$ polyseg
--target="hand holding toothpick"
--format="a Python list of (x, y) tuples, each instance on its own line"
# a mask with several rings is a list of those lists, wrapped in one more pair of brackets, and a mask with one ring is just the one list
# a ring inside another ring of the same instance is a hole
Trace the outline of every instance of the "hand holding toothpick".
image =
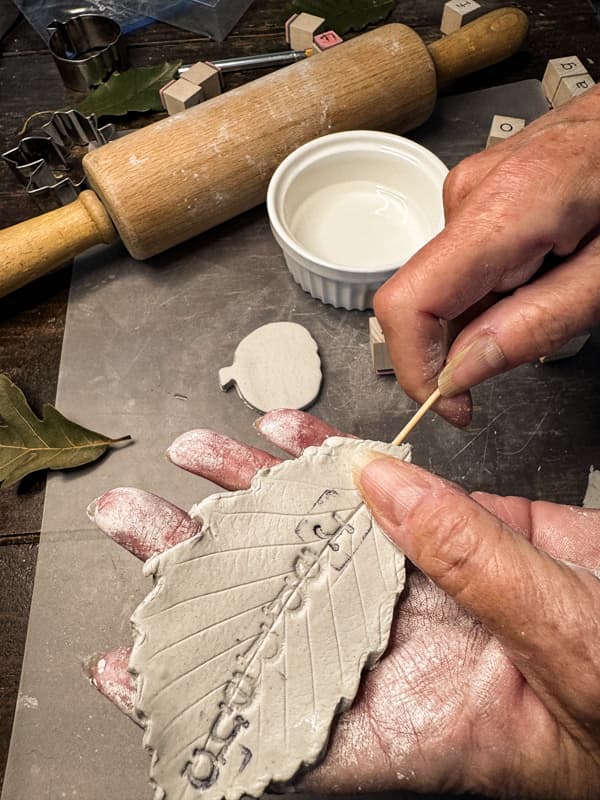
[[(596, 797), (600, 779), (600, 645), (597, 639), (597, 620), (600, 616), (600, 583), (590, 570), (600, 568), (600, 512), (479, 493), (469, 496), (462, 489), (416, 467), (385, 456), (357, 466), (356, 482), (379, 525), (419, 569), (408, 572), (406, 590), (396, 608), (389, 648), (376, 669), (365, 674), (363, 690), (351, 708), (339, 719), (323, 762), (302, 777), (299, 788), (321, 792), (396, 791), (484, 793), (488, 796), (565, 800)], [(198, 533), (198, 527), (185, 512), (139, 489), (114, 489), (98, 500), (94, 510), (98, 526), (141, 559)], [(279, 463), (274, 456), (209, 431), (192, 431), (178, 438), (168, 451), (174, 464), (230, 489), (246, 488), (256, 470)], [(256, 423), (265, 438), (294, 457), (340, 431), (300, 411), (272, 411)], [(104, 655), (90, 671), (97, 688), (130, 715), (133, 707), (133, 687), (127, 669), (130, 648), (120, 647)]]

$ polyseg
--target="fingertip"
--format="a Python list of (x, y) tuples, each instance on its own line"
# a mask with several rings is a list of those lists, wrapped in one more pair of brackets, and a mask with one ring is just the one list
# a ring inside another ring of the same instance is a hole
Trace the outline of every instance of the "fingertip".
[(95, 499), (89, 503), (86, 509), (86, 514), (89, 520), (97, 524), (96, 519), (96, 514), (97, 510), (101, 497)]
[(100, 529), (115, 542), (140, 559), (145, 561), (156, 553), (161, 552), (181, 541), (191, 538), (199, 532), (200, 524), (197, 520), (192, 520), (185, 511), (152, 493), (140, 489), (128, 487), (120, 487), (107, 492), (89, 506), (93, 511), (93, 520)]
[(280, 409), (267, 413), (256, 421), (255, 425), (260, 434), (273, 444), (285, 452), (295, 457), (300, 456), (308, 446), (320, 446), (328, 437), (339, 436), (347, 438), (354, 438), (314, 416), (306, 412), (290, 409)]
[(87, 515), (103, 532), (112, 537), (115, 532), (123, 527), (126, 509), (130, 511), (132, 506), (136, 505), (140, 497), (148, 494), (143, 490), (135, 489), (131, 487), (117, 487), (109, 490), (91, 502), (87, 508)]
[(93, 655), (83, 664), (84, 670), (95, 687), (97, 688), (101, 686), (108, 680), (112, 680), (116, 676), (120, 677), (127, 671), (131, 649), (130, 647), (122, 646), (113, 650), (103, 653)]
[(133, 720), (138, 723), (135, 713), (135, 687), (133, 679), (128, 670), (128, 665), (132, 648), (123, 646), (102, 654), (91, 657), (83, 665), (85, 674), (96, 689), (120, 709), (125, 714)]
[(167, 457), (175, 465), (227, 489), (235, 490), (248, 488), (257, 472), (263, 468), (275, 466), (281, 460), (268, 453), (208, 429), (195, 429), (182, 434), (171, 444), (167, 451)]
[(285, 409), (278, 409), (266, 413), (254, 423), (257, 430), (266, 440), (294, 456), (300, 456), (304, 448), (303, 423), (306, 415), (302, 411)]
[(187, 471), (196, 472), (197, 470), (198, 454), (205, 451), (207, 448), (211, 448), (213, 452), (218, 453), (221, 436), (207, 429), (193, 429), (180, 434), (171, 444), (167, 449), (166, 454), (169, 461), (175, 465)]
[(473, 412), (473, 404), (470, 392), (464, 392), (449, 398), (442, 397), (434, 407), (434, 410), (447, 421), (458, 428), (465, 428), (471, 423)]
[[(369, 494), (369, 476), (365, 475), (366, 467), (373, 461), (379, 458), (386, 458), (386, 454), (374, 449), (363, 449), (357, 451), (354, 455), (352, 461), (352, 476), (355, 485), (364, 496)], [(366, 480), (363, 486), (363, 476)]]

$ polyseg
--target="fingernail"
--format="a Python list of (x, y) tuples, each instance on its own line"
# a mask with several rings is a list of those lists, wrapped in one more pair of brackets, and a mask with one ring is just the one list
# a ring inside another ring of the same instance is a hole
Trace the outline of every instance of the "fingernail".
[(93, 500), (86, 508), (86, 514), (89, 520), (95, 523), (96, 521), (96, 513), (100, 497)]
[(136, 690), (132, 676), (128, 673), (128, 664), (132, 648), (126, 647), (121, 647), (107, 653), (89, 658), (83, 666), (88, 678), (97, 690), (111, 701), (124, 713), (139, 724), (134, 710)]
[(375, 459), (383, 458), (387, 457), (383, 453), (374, 449), (368, 449), (364, 448), (357, 451), (352, 460), (352, 471), (354, 482), (356, 484), (363, 469)]
[(438, 379), (438, 386), (443, 396), (448, 397), (464, 392), (488, 377), (504, 370), (506, 363), (506, 358), (496, 339), (488, 334), (476, 337), (472, 342), (453, 357), (441, 372)]
[(266, 413), (255, 422), (255, 427), (262, 436), (276, 446), (298, 457), (308, 445), (304, 420), (306, 416), (302, 411), (277, 409)]
[(94, 515), (92, 519), (100, 529), (114, 541), (140, 559), (145, 561), (157, 552), (161, 552), (183, 540), (191, 538), (199, 532), (200, 524), (197, 520), (192, 520), (184, 510), (146, 491), (128, 487), (120, 487), (109, 491), (93, 502), (90, 508)]
[(353, 463), (353, 475), (355, 483), (379, 524), (392, 541), (403, 549), (407, 549), (407, 534), (404, 524), (407, 515), (431, 489), (428, 483), (419, 473), (418, 469), (402, 461), (375, 451), (368, 451), (358, 454)]

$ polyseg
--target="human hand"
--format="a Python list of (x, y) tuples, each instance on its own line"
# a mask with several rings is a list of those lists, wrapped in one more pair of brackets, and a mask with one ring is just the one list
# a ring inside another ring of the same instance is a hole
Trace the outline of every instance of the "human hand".
[[(596, 142), (600, 121), (600, 86), (565, 106), (547, 114), (504, 142), (464, 160), (449, 173), (444, 187), (445, 229), (392, 277), (375, 295), (374, 309), (384, 333), (398, 380), (409, 395), (422, 403), (438, 384), (444, 397), (435, 408), (456, 425), (467, 425), (473, 412), (468, 390), (483, 380), (555, 350), (600, 320), (600, 282), (597, 275), (600, 256), (600, 155)], [(460, 332), (450, 347), (447, 329), (439, 320), (450, 321)], [(540, 269), (546, 255), (565, 257), (550, 269)]]
[[(377, 459), (358, 473), (357, 481), (381, 525), (424, 572), (409, 570), (406, 589), (397, 607), (388, 650), (374, 670), (365, 675), (360, 693), (351, 709), (338, 719), (325, 760), (299, 781), (300, 790), (353, 793), (359, 790), (408, 790), (424, 792), (479, 792), (493, 796), (574, 800), (596, 796), (600, 770), (597, 620), (600, 612), (600, 582), (587, 570), (600, 568), (600, 513), (519, 499), (477, 494), (472, 497), (418, 468), (399, 465), (392, 459)], [(195, 534), (198, 528), (184, 512), (140, 490), (116, 489), (101, 497), (93, 510), (96, 521), (109, 535), (142, 558)], [(168, 453), (174, 463), (231, 489), (247, 487), (256, 469), (276, 463), (275, 457), (204, 430), (180, 436)], [(292, 455), (339, 432), (304, 413), (280, 411), (265, 415), (257, 425), (272, 443)], [(127, 670), (129, 650), (123, 647), (103, 656), (91, 671), (95, 685), (128, 714), (133, 714), (133, 688)], [(419, 507), (407, 515), (401, 503), (403, 488)], [(582, 568), (564, 566), (557, 558), (577, 563)]]
[[(379, 741), (410, 755), (413, 780), (418, 777), (417, 790), (467, 790), (503, 797), (568, 799), (597, 797), (600, 784), (600, 580), (600, 512), (475, 492), (473, 496), (422, 469), (373, 452), (373, 460), (357, 468), (356, 482), (379, 525), (422, 572), (434, 617), (445, 621), (445, 629), (433, 630), (426, 654), (418, 651), (426, 634), (427, 618), (412, 626), (412, 637), (396, 639), (387, 660), (396, 659), (387, 683), (388, 717), (395, 716), (396, 736), (388, 725), (379, 731)], [(401, 599), (398, 612), (400, 627), (407, 610)], [(398, 758), (390, 758), (390, 766), (406, 770)], [(411, 751), (402, 738), (415, 741)], [(453, 645), (457, 637), (463, 644), (457, 651)]]

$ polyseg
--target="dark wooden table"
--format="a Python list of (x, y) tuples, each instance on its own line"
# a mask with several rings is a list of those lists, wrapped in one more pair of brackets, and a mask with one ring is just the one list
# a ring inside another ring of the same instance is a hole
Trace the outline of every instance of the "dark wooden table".
[[(23, 480), (18, 488), (0, 491), (0, 783), (3, 776), (25, 640), (44, 496), (44, 477), (39, 475)], [(70, 271), (66, 268), (0, 301), (0, 368), (22, 387), (38, 413), (43, 402), (54, 400), (67, 300)], [(572, 0), (567, 5), (560, 0), (525, 0), (519, 5), (530, 15), (531, 33), (524, 51), (503, 64), (461, 81), (452, 91), (465, 91), (528, 78), (541, 78), (548, 58), (576, 53), (587, 65), (594, 79), (600, 80), (600, 37), (596, 10), (588, 0)], [(65, 90), (46, 47), (28, 23), (20, 17), (0, 45), (0, 143), (1, 153), (15, 144), (24, 121), (33, 112), (68, 107), (79, 98)], [(257, 0), (224, 43), (219, 43), (158, 23), (128, 35), (129, 57), (134, 67), (183, 58), (184, 62), (284, 49), (283, 25), (286, 15), (285, 5), (274, 0)], [(37, 207), (4, 164), (0, 168), (0, 227), (11, 225), (38, 213)], [(429, 42), (438, 37), (442, 0), (399, 0), (391, 19), (411, 25)], [(14, 10), (8, 0), (0, 0), (0, 29)], [(228, 88), (257, 75), (249, 73), (227, 75)], [(144, 124), (159, 115), (135, 115), (125, 121), (128, 126)]]

